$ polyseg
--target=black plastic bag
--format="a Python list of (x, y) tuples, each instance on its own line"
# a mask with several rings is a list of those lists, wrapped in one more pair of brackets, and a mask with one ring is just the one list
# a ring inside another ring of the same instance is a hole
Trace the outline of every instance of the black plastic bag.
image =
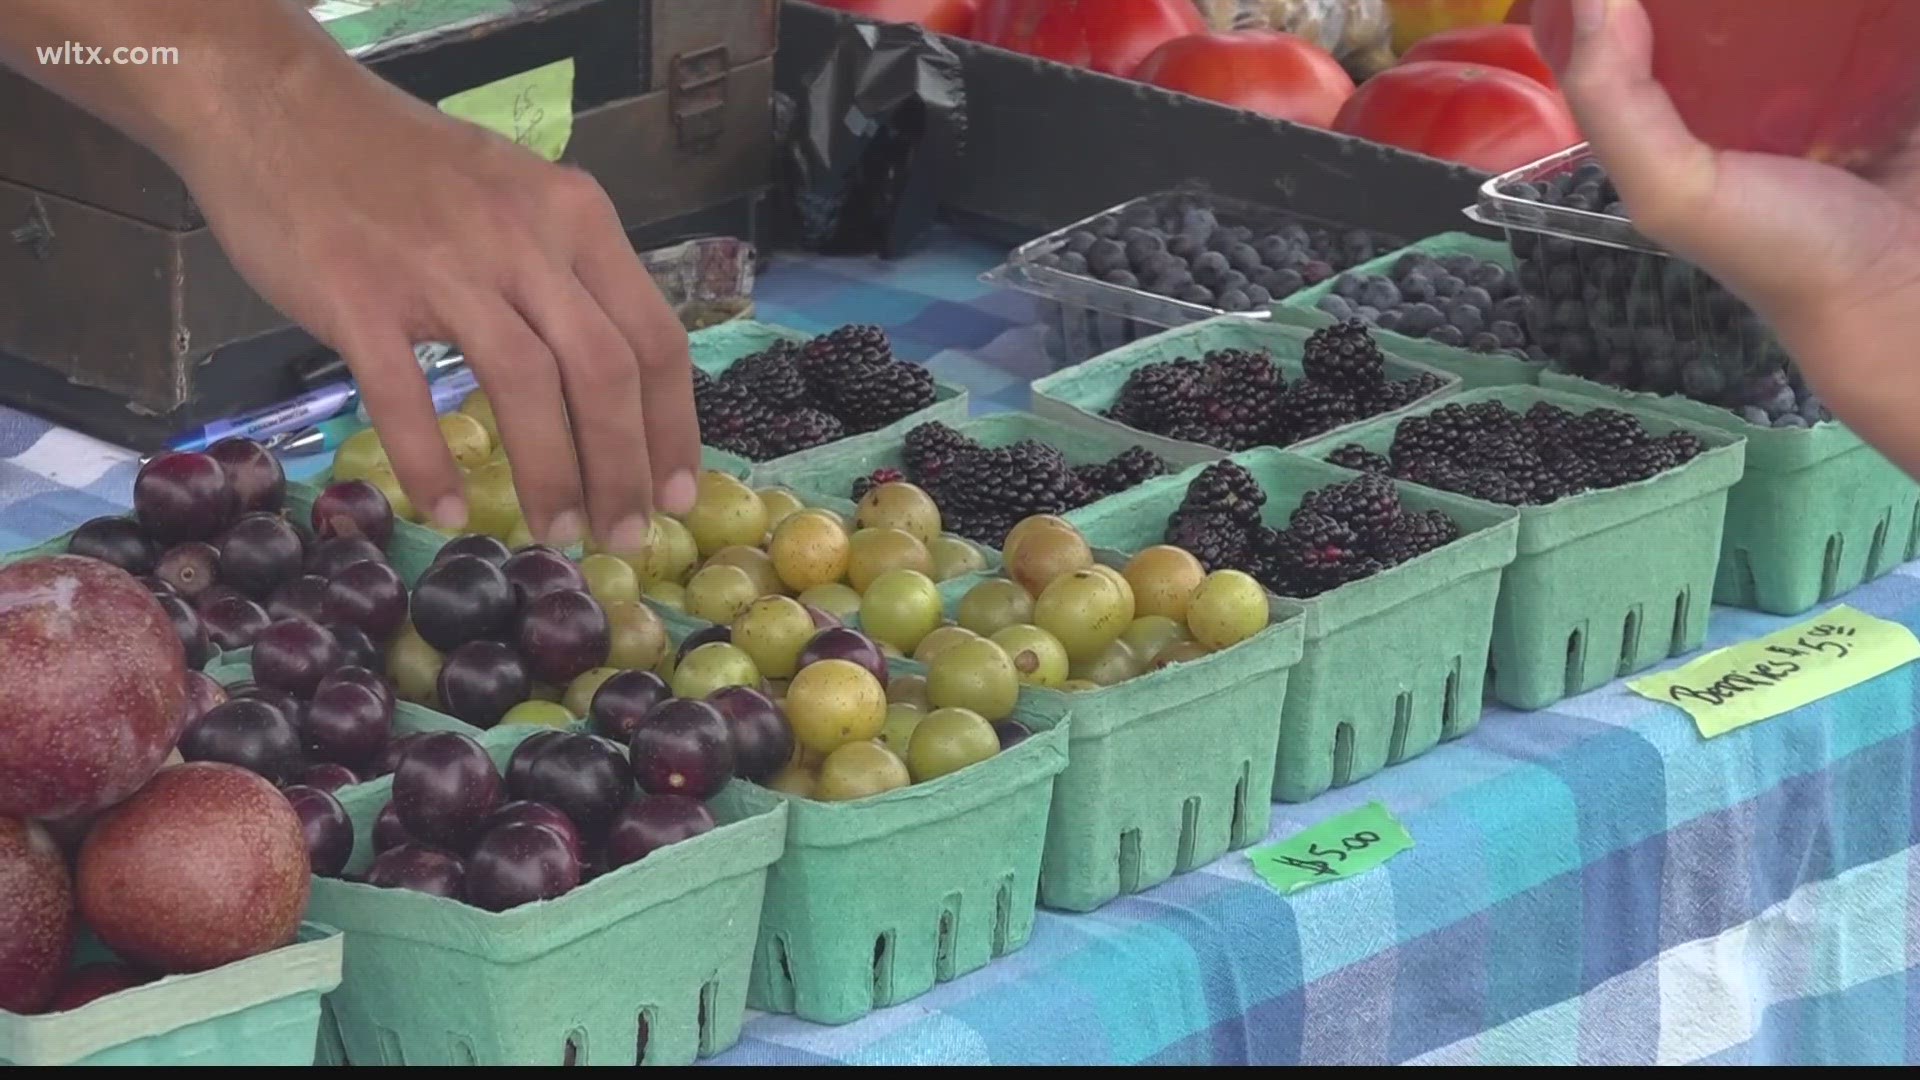
[(941, 181), (955, 166), (964, 149), (965, 97), (961, 62), (938, 38), (916, 25), (845, 21), (831, 49), (804, 72), (778, 120), (785, 128), (780, 175), (801, 245), (828, 254), (876, 253), (886, 258), (902, 254), (927, 234), (934, 222)]

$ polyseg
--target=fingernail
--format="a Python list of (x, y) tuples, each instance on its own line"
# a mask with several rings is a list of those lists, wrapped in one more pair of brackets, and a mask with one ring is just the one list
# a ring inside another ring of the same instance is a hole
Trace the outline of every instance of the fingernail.
[(650, 529), (648, 519), (643, 515), (635, 514), (627, 517), (618, 524), (609, 538), (609, 550), (616, 555), (628, 556), (646, 554), (650, 543)]
[(574, 510), (566, 510), (555, 516), (549, 525), (547, 532), (547, 543), (556, 547), (565, 548), (577, 543), (583, 538), (585, 527), (585, 519), (581, 512)]
[(466, 526), (468, 519), (468, 509), (464, 499), (456, 495), (442, 496), (434, 505), (431, 514), (434, 524), (445, 529), (459, 529)]
[(1574, 28), (1576, 34), (1582, 37), (1591, 36), (1601, 31), (1606, 24), (1610, 6), (1610, 0), (1572, 0)]
[(697, 481), (692, 471), (683, 469), (673, 474), (662, 488), (659, 498), (661, 508), (671, 513), (682, 514), (691, 510), (696, 499), (697, 491)]

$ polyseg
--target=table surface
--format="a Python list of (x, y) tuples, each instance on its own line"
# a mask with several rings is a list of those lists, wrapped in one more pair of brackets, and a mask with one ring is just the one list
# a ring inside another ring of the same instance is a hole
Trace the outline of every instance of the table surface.
[[(1708, 742), (1678, 713), (1612, 685), (1531, 715), (1492, 707), (1470, 736), (1304, 806), (1275, 806), (1274, 839), (1377, 799), (1407, 824), (1416, 845), (1375, 872), (1282, 898), (1258, 879), (1241, 853), (1085, 916), (1042, 912), (1026, 949), (909, 1002), (837, 1029), (764, 1014), (750, 1017), (742, 1041), (718, 1064), (1089, 1063), (1541, 1064), (1726, 1063), (1885, 1064), (1920, 1060), (1920, 861), (1916, 861), (1915, 667), (1911, 665), (1818, 703)], [(856, 321), (885, 325), (900, 351), (973, 390), (976, 412), (1023, 407), (1029, 380), (1049, 370), (1031, 303), (977, 281), (999, 252), (952, 238), (892, 265), (869, 259), (781, 259), (761, 279), (759, 317), (813, 332)], [(0, 407), (0, 551), (44, 540), (98, 514), (125, 511), (135, 467), (130, 454)], [(1920, 628), (1920, 572), (1911, 566), (1844, 597), (1861, 610)], [(1755, 637), (1794, 621), (1717, 608), (1709, 646)]]

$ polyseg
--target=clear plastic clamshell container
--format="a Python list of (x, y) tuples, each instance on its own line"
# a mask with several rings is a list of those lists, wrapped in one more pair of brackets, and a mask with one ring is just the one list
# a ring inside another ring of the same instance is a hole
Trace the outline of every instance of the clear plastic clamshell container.
[(1765, 427), (1809, 427), (1831, 417), (1811, 392), (1772, 333), (1750, 308), (1697, 267), (1673, 256), (1639, 233), (1625, 214), (1603, 168), (1585, 143), (1486, 181), (1467, 217), (1506, 229), (1520, 285), (1527, 298), (1528, 336), (1562, 369), (1588, 379), (1627, 390), (1679, 395), (1732, 410), (1750, 423)]
[[(1060, 364), (1076, 364), (1162, 330), (1225, 315), (1266, 320), (1270, 304), (1404, 245), (1402, 240), (1371, 230), (1350, 228), (1314, 217), (1212, 194), (1196, 184), (1132, 199), (1016, 247), (1004, 264), (984, 274), (982, 279), (1039, 297), (1048, 327), (1047, 353)], [(1170, 249), (1178, 236), (1191, 238), (1194, 254), (1158, 277), (1130, 255), (1122, 265), (1133, 281), (1112, 282), (1087, 263), (1085, 234), (1126, 244), (1127, 230), (1136, 227), (1159, 232)], [(1228, 259), (1225, 280), (1200, 272), (1198, 259), (1210, 250)], [(1201, 287), (1207, 293), (1154, 288), (1183, 280)], [(1249, 250), (1234, 252), (1236, 242)]]

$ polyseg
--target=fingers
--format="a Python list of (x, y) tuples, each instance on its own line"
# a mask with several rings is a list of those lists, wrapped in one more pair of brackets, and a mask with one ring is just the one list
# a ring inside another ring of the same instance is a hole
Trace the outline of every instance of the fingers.
[(699, 432), (692, 391), (691, 364), (686, 332), (627, 242), (613, 211), (601, 196), (604, 212), (600, 226), (592, 228), (573, 265), (580, 282), (620, 332), (637, 363), (638, 387), (644, 418), (645, 452), (632, 466), (649, 468), (654, 501), (664, 511), (683, 514), (693, 506), (700, 458)]
[(347, 331), (332, 343), (354, 374), (361, 398), (378, 431), (398, 481), (415, 507), (428, 513), (434, 524), (449, 529), (464, 527), (468, 516), (460, 474), (437, 425), (431, 395), (414, 358), (411, 342), (400, 332), (374, 329), (369, 321)]

